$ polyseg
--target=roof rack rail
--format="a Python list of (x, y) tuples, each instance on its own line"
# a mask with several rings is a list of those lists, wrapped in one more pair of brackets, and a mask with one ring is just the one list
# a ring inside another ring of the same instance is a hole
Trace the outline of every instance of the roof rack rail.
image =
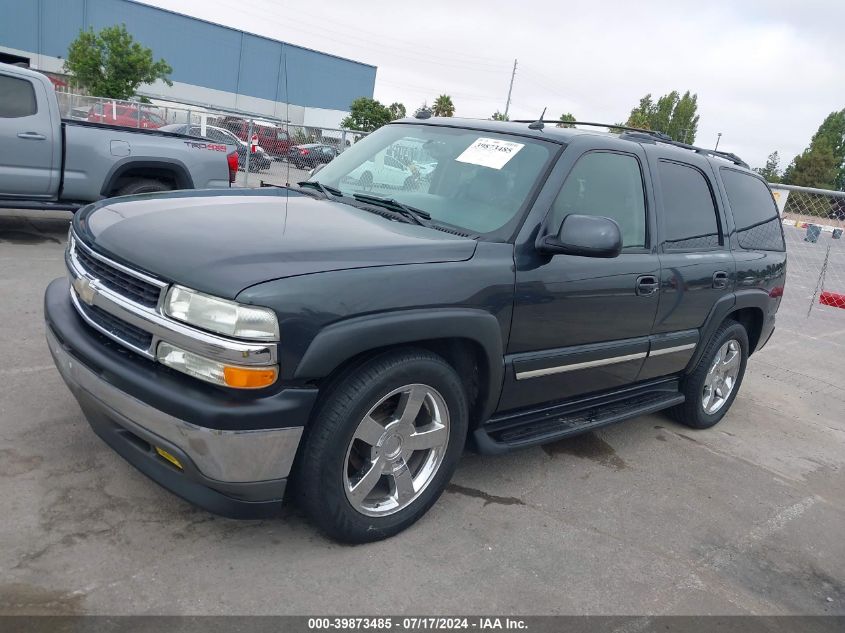
[[(675, 140), (663, 132), (628, 126), (595, 122), (548, 120), (535, 121), (538, 122), (556, 124), (563, 123), (567, 126), (574, 126), (578, 125), (600, 127), (634, 133), (634, 134), (625, 135), (632, 139), (644, 140), (648, 139), (693, 151), (697, 153), (722, 158), (745, 168), (749, 168), (748, 164), (740, 158), (736, 154), (703, 148)], [(515, 120), (514, 123), (536, 123), (532, 120)], [(647, 139), (640, 136), (646, 135)]]

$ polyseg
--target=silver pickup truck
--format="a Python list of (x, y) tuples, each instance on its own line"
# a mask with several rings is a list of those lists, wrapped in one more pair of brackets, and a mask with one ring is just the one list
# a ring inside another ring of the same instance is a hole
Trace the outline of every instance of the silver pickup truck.
[(177, 189), (228, 188), (237, 174), (238, 158), (235, 146), (178, 134), (61, 119), (58, 102), (51, 82), (43, 74), (15, 66), (0, 63), (0, 208), (75, 209), (87, 203), (111, 196)]

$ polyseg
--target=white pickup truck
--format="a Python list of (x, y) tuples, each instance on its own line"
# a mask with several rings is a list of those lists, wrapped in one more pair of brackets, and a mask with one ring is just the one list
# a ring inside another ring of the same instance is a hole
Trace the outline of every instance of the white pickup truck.
[(43, 74), (15, 66), (0, 63), (0, 208), (62, 209), (74, 210), (87, 203), (111, 196), (177, 189), (228, 188), (235, 178), (238, 165), (237, 148), (226, 144), (178, 134), (62, 119), (52, 83)]

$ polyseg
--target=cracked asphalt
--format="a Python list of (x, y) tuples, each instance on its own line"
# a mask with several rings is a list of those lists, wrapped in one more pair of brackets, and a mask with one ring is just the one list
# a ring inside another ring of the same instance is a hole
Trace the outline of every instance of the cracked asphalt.
[(64, 274), (62, 256), (69, 214), (0, 211), (0, 497), (0, 613), (7, 614), (515, 614), (845, 614), (845, 345), (845, 310), (809, 337), (781, 326), (767, 349), (751, 359), (743, 388), (726, 420), (712, 430), (692, 431), (660, 415), (646, 416), (587, 435), (503, 457), (465, 456), (451, 486), (427, 516), (405, 533), (382, 543), (354, 547), (339, 545), (320, 536), (293, 506), (278, 521), (242, 522), (218, 518), (175, 498), (126, 464), (94, 435), (52, 364), (45, 342), (41, 298), (48, 281)]

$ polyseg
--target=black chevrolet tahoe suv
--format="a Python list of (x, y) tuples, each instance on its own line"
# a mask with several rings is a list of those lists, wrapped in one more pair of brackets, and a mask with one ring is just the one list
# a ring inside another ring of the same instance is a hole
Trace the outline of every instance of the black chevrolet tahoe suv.
[(613, 133), (532, 123), (429, 118), (400, 120), (369, 135), (296, 187), (151, 194), (100, 201), (75, 214), (65, 255), (69, 276), (50, 283), (44, 300), (48, 343), (56, 364), (96, 433), (131, 464), (177, 495), (220, 515), (255, 518), (278, 513), (285, 493), (295, 497), (317, 525), (333, 537), (353, 543), (394, 535), (420, 518), (445, 489), (465, 446), (493, 455), (551, 441), (661, 409), (690, 428), (709, 428), (723, 418), (738, 394), (748, 358), (770, 338), (784, 287), (786, 256), (781, 221), (767, 184), (735, 156), (673, 142), (662, 134), (626, 129)]

